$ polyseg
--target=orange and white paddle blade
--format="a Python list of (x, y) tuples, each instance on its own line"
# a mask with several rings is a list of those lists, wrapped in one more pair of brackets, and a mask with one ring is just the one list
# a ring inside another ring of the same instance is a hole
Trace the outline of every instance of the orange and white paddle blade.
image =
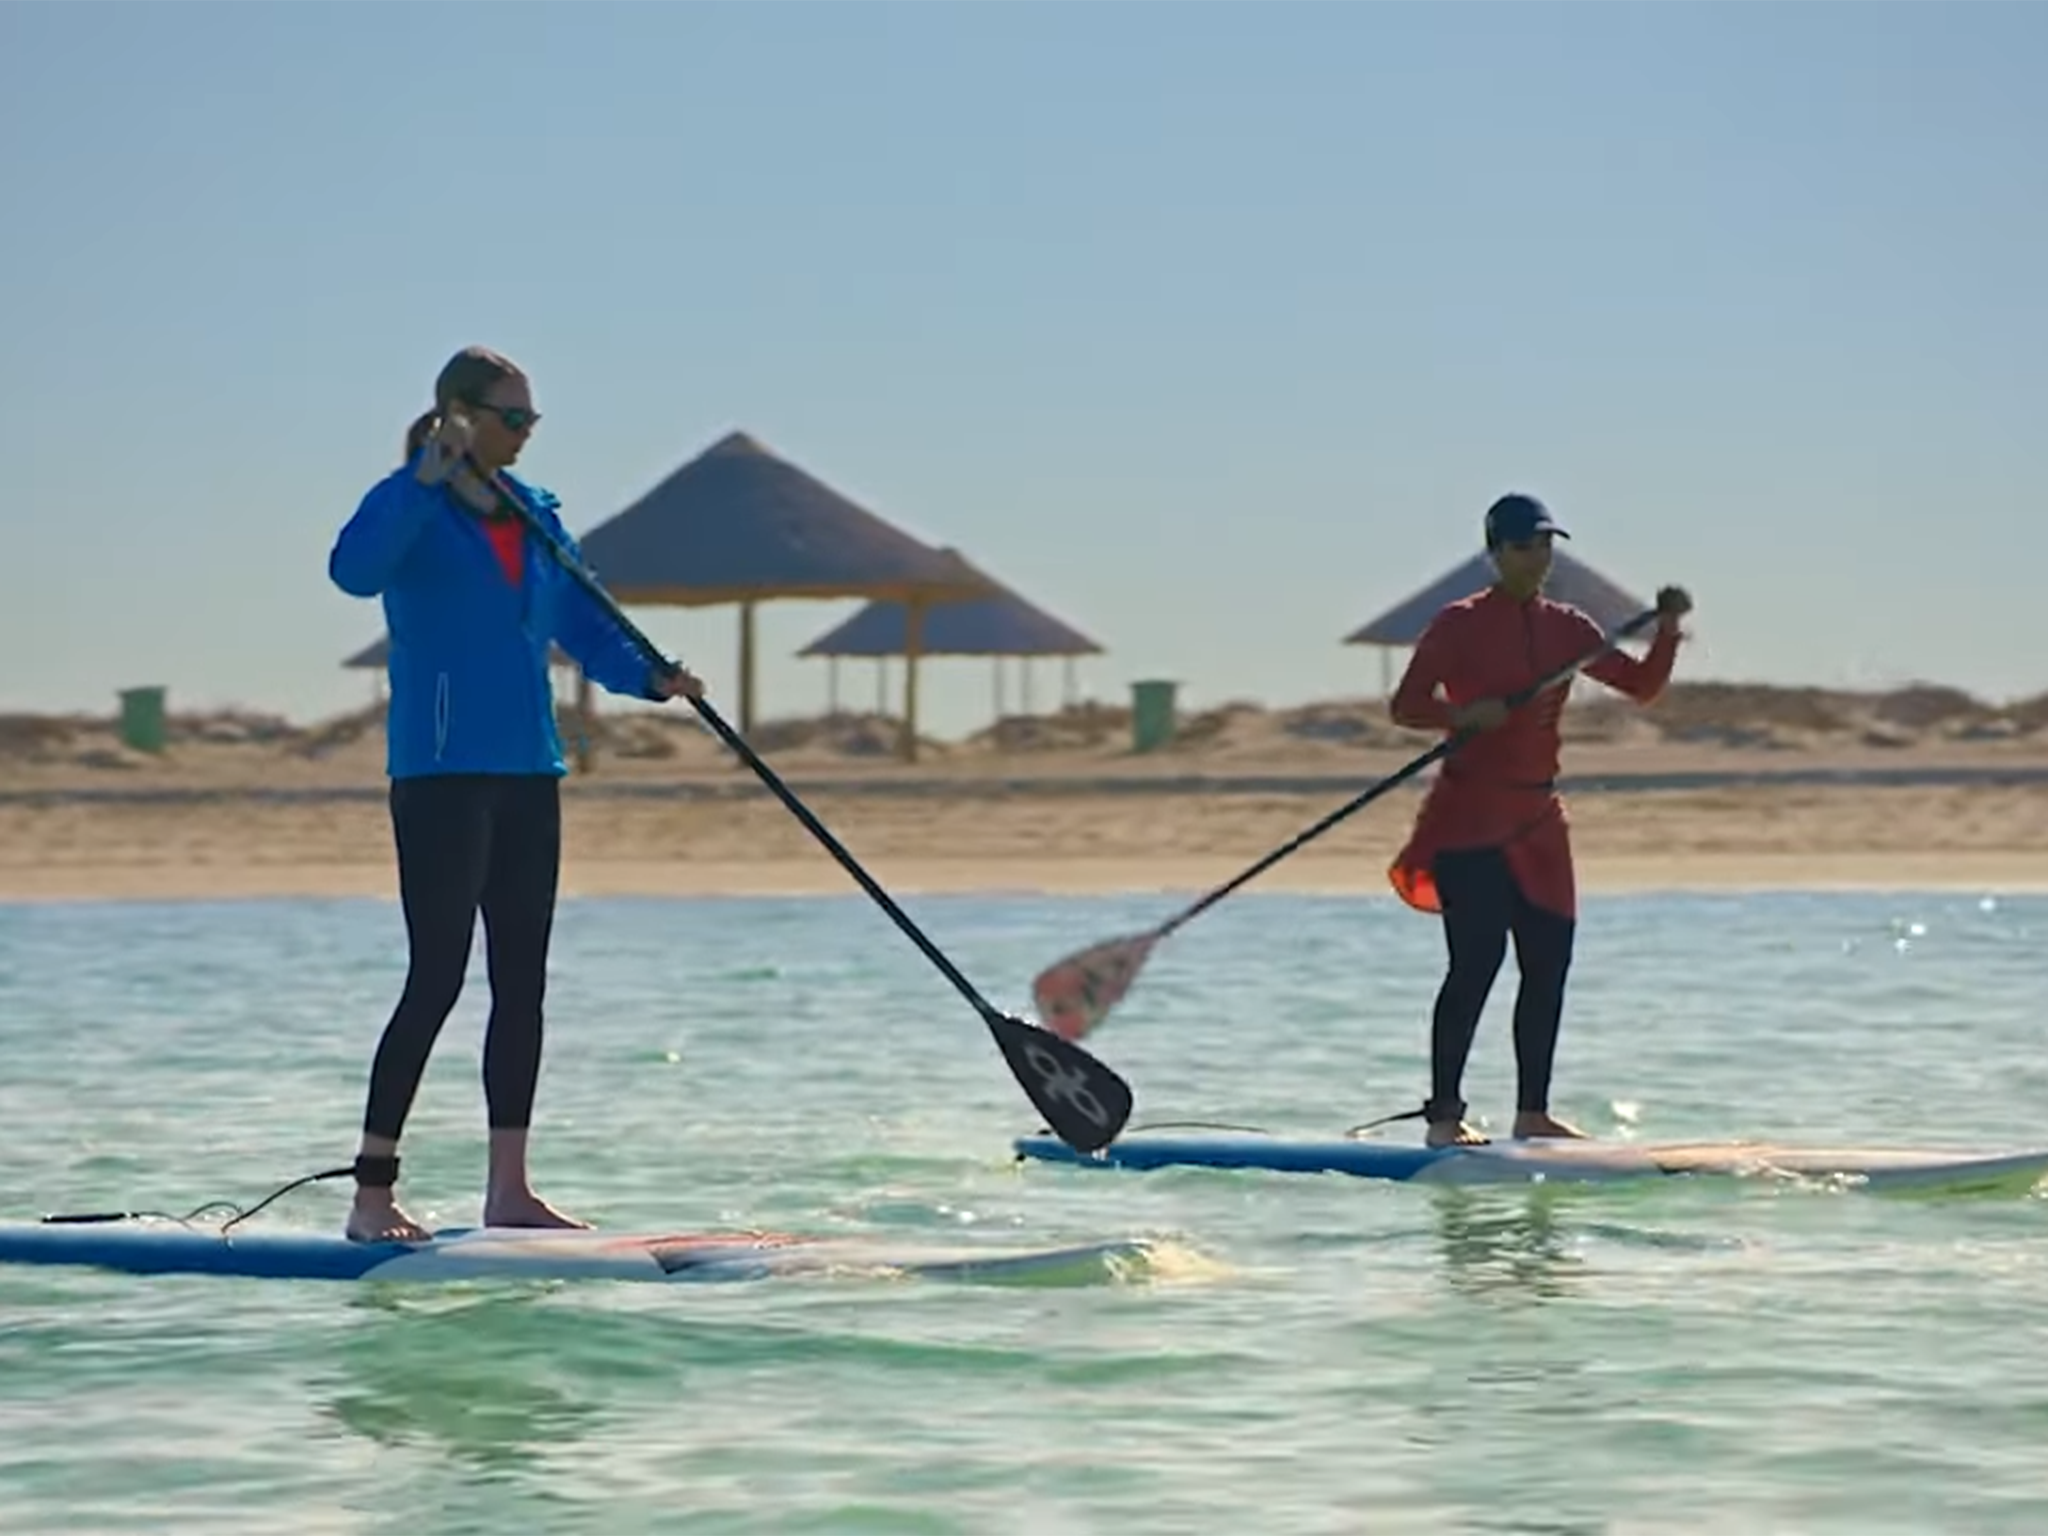
[(1053, 1033), (1074, 1042), (1095, 1028), (1128, 991), (1158, 938), (1157, 933), (1149, 933), (1107, 941), (1067, 957), (1041, 973), (1033, 983), (1033, 997), (1043, 1025)]

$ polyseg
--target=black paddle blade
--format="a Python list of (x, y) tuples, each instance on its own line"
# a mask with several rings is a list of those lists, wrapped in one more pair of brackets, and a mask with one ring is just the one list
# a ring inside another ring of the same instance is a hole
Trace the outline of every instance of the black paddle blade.
[(1093, 1152), (1109, 1144), (1123, 1129), (1133, 1106), (1132, 1090), (1121, 1077), (1085, 1050), (1019, 1018), (990, 1011), (985, 1019), (1008, 1065), (1054, 1134), (1078, 1151)]

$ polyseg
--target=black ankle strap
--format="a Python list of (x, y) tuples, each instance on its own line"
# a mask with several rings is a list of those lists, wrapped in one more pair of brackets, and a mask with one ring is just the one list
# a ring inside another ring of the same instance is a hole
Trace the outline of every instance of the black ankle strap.
[(359, 1187), (380, 1188), (392, 1188), (398, 1180), (400, 1160), (396, 1155), (378, 1157), (358, 1155), (354, 1162), (353, 1169), (355, 1180)]
[[(1387, 1115), (1348, 1128), (1344, 1135), (1348, 1138), (1357, 1138), (1364, 1132), (1386, 1125), (1405, 1120), (1430, 1118), (1433, 1105), (1426, 1104), (1420, 1108)], [(1462, 1106), (1458, 1117), (1462, 1118)]]

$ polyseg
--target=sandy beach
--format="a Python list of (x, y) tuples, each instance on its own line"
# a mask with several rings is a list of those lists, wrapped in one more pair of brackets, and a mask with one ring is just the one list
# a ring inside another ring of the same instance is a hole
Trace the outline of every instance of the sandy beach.
[[(1644, 714), (1575, 702), (1567, 714), (1566, 787), (1586, 890), (1895, 887), (2012, 891), (2048, 888), (2048, 737), (2032, 704), (1997, 711), (1940, 690), (1866, 696), (1693, 684)], [(915, 766), (888, 757), (891, 722), (858, 716), (764, 723), (753, 741), (841, 840), (891, 891), (1196, 892), (1229, 877), (1415, 756), (1431, 742), (1388, 725), (1377, 701), (1339, 701), (1285, 712), (1238, 704), (1187, 718), (1172, 748), (1134, 755), (1118, 712), (1100, 707), (1002, 723), (962, 743), (932, 742)], [(377, 710), (303, 726), (264, 716), (176, 717), (161, 754), (122, 747), (109, 720), (0, 716), (0, 900), (205, 899), (396, 894)], [(565, 736), (594, 750), (591, 768), (566, 782), (564, 882), (568, 895), (859, 894), (845, 872), (688, 714), (565, 715)], [(1389, 896), (1383, 870), (1408, 829), (1420, 781), (1394, 791), (1260, 877), (1255, 888)]]
[[(1908, 887), (2004, 892), (2048, 888), (2048, 787), (1709, 791), (1584, 796), (1572, 802), (1582, 884), (1586, 890)], [(879, 881), (896, 893), (1009, 890), (1060, 893), (1199, 890), (1223, 881), (1342, 801), (1275, 794), (1222, 803), (1206, 795), (1006, 797), (980, 802), (822, 796), (811, 807)], [(0, 806), (0, 900), (395, 896), (389, 829), (381, 803), (352, 800), (290, 805), (232, 802), (175, 807), (106, 803), (40, 807)], [(609, 800), (571, 794), (565, 831), (564, 892), (571, 895), (855, 894), (857, 887), (777, 803), (731, 806)], [(1261, 876), (1254, 889), (1386, 895), (1383, 869), (1406, 824), (1399, 801), (1377, 805)]]

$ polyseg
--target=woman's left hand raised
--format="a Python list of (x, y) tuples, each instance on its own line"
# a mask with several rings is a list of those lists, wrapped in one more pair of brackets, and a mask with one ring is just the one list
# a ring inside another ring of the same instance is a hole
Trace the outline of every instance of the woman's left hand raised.
[(662, 699), (672, 699), (679, 696), (700, 700), (704, 693), (704, 684), (697, 676), (685, 668), (679, 667), (672, 671), (657, 673), (653, 681), (653, 689)]

